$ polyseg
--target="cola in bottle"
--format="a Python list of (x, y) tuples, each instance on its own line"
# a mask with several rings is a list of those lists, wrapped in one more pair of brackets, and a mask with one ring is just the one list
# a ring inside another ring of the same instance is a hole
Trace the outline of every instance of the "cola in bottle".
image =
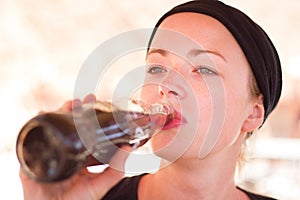
[(125, 145), (129, 145), (136, 148), (144, 144), (153, 134), (161, 129), (166, 124), (171, 121), (173, 116), (172, 109), (168, 104), (162, 103), (156, 103), (148, 106), (142, 111), (134, 111), (119, 109), (105, 102), (97, 102), (90, 105), (81, 107), (73, 110), (73, 112), (60, 112), (62, 111), (42, 113), (31, 119), (23, 126), (18, 136), (16, 148), (17, 156), (22, 168), (27, 175), (36, 180), (45, 182), (60, 181), (68, 178), (84, 167), (101, 164), (108, 164), (112, 157), (121, 146)]

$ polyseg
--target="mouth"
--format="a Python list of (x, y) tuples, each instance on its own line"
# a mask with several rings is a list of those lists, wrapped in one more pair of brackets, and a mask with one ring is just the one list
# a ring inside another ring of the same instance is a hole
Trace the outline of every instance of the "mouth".
[(182, 125), (187, 123), (186, 119), (177, 111), (175, 109), (172, 120), (169, 121), (171, 122), (166, 123), (166, 125), (161, 129), (163, 130), (167, 130), (180, 127)]

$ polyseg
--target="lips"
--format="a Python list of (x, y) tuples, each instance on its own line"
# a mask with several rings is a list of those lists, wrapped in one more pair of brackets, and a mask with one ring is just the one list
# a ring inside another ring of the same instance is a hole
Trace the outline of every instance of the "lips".
[(173, 119), (162, 128), (162, 130), (166, 130), (170, 129), (177, 128), (182, 125), (186, 123), (187, 122), (185, 118), (183, 117), (182, 116), (179, 112), (175, 110), (174, 113)]

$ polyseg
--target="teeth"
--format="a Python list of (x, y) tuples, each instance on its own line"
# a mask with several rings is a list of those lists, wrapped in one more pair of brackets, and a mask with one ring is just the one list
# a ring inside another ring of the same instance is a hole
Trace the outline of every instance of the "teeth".
[(150, 108), (150, 113), (153, 114), (161, 114), (168, 115), (169, 113), (170, 108), (169, 110), (168, 107), (165, 106), (165, 105), (157, 103), (158, 104), (153, 104)]
[(163, 111), (163, 107), (162, 109), (163, 106), (159, 104), (155, 104), (157, 105), (153, 105), (151, 108), (151, 112), (159, 112)]
[(151, 105), (150, 106), (144, 103), (143, 101), (135, 99), (130, 99), (131, 103), (132, 103), (141, 107), (144, 111), (148, 111), (149, 114), (155, 114), (168, 115), (172, 115), (174, 114), (174, 110), (173, 109), (168, 103), (162, 102), (155, 103)]

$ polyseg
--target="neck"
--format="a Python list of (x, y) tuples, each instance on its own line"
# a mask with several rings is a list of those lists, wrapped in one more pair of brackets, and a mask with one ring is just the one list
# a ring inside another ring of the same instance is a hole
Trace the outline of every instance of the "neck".
[(218, 195), (222, 200), (226, 196), (230, 195), (235, 188), (234, 180), (235, 170), (235, 166), (228, 166), (225, 162), (232, 162), (228, 160), (224, 160), (224, 162), (217, 162), (212, 159), (204, 159), (199, 161), (185, 160), (179, 160), (162, 169), (157, 174), (157, 180), (162, 181), (164, 186), (174, 188), (174, 191), (181, 191), (186, 197), (186, 194), (190, 194), (200, 199), (220, 199), (215, 195)]
[[(157, 199), (201, 199), (205, 200), (212, 199), (216, 200), (219, 199), (238, 199), (240, 194), (235, 185), (234, 180), (236, 165), (239, 153), (240, 144), (233, 144), (237, 146), (232, 146), (214, 154), (210, 155), (203, 159), (195, 159), (181, 158), (174, 162), (160, 169), (156, 174), (152, 176), (151, 184), (156, 183), (150, 187), (157, 187), (152, 189), (152, 192), (159, 191), (158, 195), (162, 198)], [(163, 194), (165, 190), (166, 194)]]

